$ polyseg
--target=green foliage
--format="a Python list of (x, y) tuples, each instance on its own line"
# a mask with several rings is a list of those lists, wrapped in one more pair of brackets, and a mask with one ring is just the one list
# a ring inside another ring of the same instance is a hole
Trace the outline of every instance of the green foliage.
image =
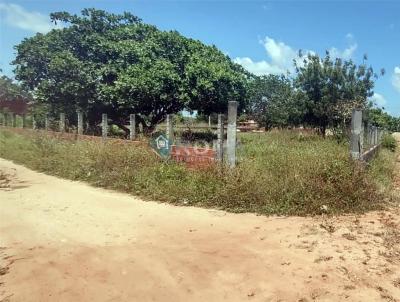
[(284, 76), (269, 75), (267, 76), (256, 77), (249, 86), (249, 95), (250, 111), (252, 116), (260, 125), (268, 128), (275, 127), (286, 127), (290, 125), (297, 125), (301, 122), (301, 118), (304, 113), (304, 95), (301, 99), (301, 93), (294, 90), (290, 79)]
[(193, 131), (190, 129), (186, 130), (184, 130), (180, 135), (182, 142), (187, 143), (193, 143), (199, 141), (210, 143), (217, 139), (217, 135), (210, 130), (209, 129), (205, 131)]
[(28, 100), (32, 99), (31, 98), (30, 94), (26, 91), (19, 85), (6, 76), (1, 74), (0, 79), (0, 101), (13, 101), (17, 99)]
[(393, 198), (392, 192), (393, 186), (393, 178), (396, 172), (396, 153), (395, 153), (388, 149), (385, 148), (380, 150), (378, 156), (374, 157), (371, 162), (368, 163), (368, 172), (371, 178), (374, 179), (378, 191), (385, 194), (386, 197)]
[(373, 125), (377, 126), (381, 128), (384, 128), (392, 132), (395, 132), (400, 131), (400, 118), (394, 117), (389, 114), (382, 109), (380, 108), (369, 108), (366, 112), (367, 116), (367, 120)]
[(91, 124), (99, 123), (102, 113), (107, 113), (112, 122), (126, 130), (123, 123), (130, 112), (140, 114), (136, 119), (146, 127), (152, 128), (157, 123), (164, 119), (166, 114), (179, 112), (185, 108), (205, 113), (225, 111), (229, 100), (245, 101), (247, 73), (214, 46), (207, 46), (198, 41), (186, 38), (175, 31), (162, 31), (153, 26), (144, 23), (137, 17), (129, 13), (117, 15), (94, 9), (84, 9), (81, 16), (60, 12), (51, 14), (52, 21), (66, 24), (63, 29), (53, 30), (46, 34), (38, 34), (31, 38), (26, 39), (16, 46), (17, 56), (13, 63), (16, 67), (16, 78), (35, 93), (37, 103), (46, 105), (53, 114), (63, 110), (69, 119), (73, 121), (77, 109), (83, 110)]
[[(366, 57), (360, 66), (350, 60), (334, 59), (327, 53), (324, 58), (311, 53), (302, 61), (295, 59), (296, 74), (294, 78), (274, 75), (256, 77), (246, 72), (215, 47), (205, 45), (199, 41), (187, 38), (174, 31), (162, 31), (129, 13), (113, 14), (94, 9), (84, 9), (80, 16), (61, 11), (51, 14), (51, 21), (64, 23), (66, 27), (25, 39), (15, 47), (17, 54), (14, 62), (16, 77), (28, 90), (35, 92), (35, 113), (41, 121), (46, 111), (55, 118), (60, 111), (66, 112), (67, 120), (76, 123), (76, 109), (84, 111), (86, 121), (93, 127), (101, 121), (101, 113), (107, 113), (111, 123), (127, 131), (126, 124), (129, 113), (137, 113), (137, 122), (142, 124), (145, 130), (151, 130), (170, 113), (176, 113), (184, 109), (198, 112), (197, 118), (208, 121), (208, 114), (226, 112), (228, 101), (239, 101), (239, 112), (246, 110), (246, 114), (267, 128), (303, 125), (319, 128), (324, 135), (327, 128), (333, 128), (336, 136), (343, 136), (349, 123), (352, 108), (368, 109), (368, 97), (373, 95), (374, 80), (376, 76), (372, 68), (366, 65)], [(392, 130), (400, 130), (399, 119), (390, 119), (381, 113), (372, 112), (374, 123), (387, 125)], [(216, 116), (212, 114), (212, 122), (216, 122)]]
[(162, 162), (144, 145), (115, 144), (111, 142), (101, 143), (85, 141), (63, 141), (33, 133), (28, 136), (17, 135), (0, 129), (0, 156), (37, 170), (71, 179), (87, 181), (98, 186), (125, 191), (147, 198), (182, 205), (192, 205), (222, 209), (234, 212), (254, 212), (262, 214), (299, 215), (357, 212), (380, 208), (385, 192), (382, 188), (389, 186), (395, 154), (384, 150), (378, 156), (366, 169), (349, 160), (348, 146), (337, 144), (334, 140), (321, 138), (315, 135), (303, 136), (300, 140), (297, 133), (288, 131), (272, 132), (265, 134), (238, 134), (241, 142), (238, 152), (240, 163), (236, 169), (214, 168), (194, 170), (173, 162)]
[(386, 134), (382, 139), (382, 143), (381, 141), (382, 147), (383, 147), (393, 152), (396, 150), (397, 144), (396, 140), (392, 135), (388, 134)]
[[(336, 138), (342, 138), (347, 136), (347, 129), (351, 119), (351, 113), (354, 108), (372, 109), (367, 99), (373, 95), (374, 81), (377, 77), (372, 68), (366, 65), (366, 57), (361, 65), (357, 65), (350, 60), (332, 59), (328, 51), (322, 59), (318, 55), (310, 54), (302, 60), (295, 60), (296, 75), (293, 79), (282, 75), (272, 75), (256, 77), (249, 82), (248, 89), (249, 102), (248, 108), (253, 118), (257, 120), (259, 124), (268, 128), (277, 127), (286, 127), (302, 125), (318, 128), (324, 136), (327, 128), (331, 128)], [(390, 120), (391, 126), (400, 124), (396, 121)]]
[(310, 54), (300, 63), (295, 60), (295, 65), (297, 73), (295, 80), (295, 87), (304, 92), (307, 96), (306, 103), (306, 113), (304, 117), (304, 123), (320, 128), (323, 135), (328, 127), (345, 127), (351, 118), (351, 111), (355, 108), (366, 108), (368, 104), (368, 98), (373, 95), (374, 80), (377, 76), (371, 67), (367, 67), (366, 62), (358, 66), (351, 61), (347, 61), (337, 58), (333, 60), (328, 51), (323, 59), (316, 55)]
[(239, 122), (245, 122), (250, 118), (249, 114), (243, 113), (242, 115), (241, 113), (239, 117), (238, 115), (237, 122), (241, 123)]

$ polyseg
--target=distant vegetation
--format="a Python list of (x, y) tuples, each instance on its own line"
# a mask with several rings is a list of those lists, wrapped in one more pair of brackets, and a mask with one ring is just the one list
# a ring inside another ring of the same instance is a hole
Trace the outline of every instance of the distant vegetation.
[(237, 100), (240, 104), (241, 119), (252, 118), (265, 128), (279, 127), (284, 128), (302, 125), (316, 129), (324, 136), (328, 128), (339, 134), (349, 125), (352, 108), (367, 110), (370, 123), (395, 131), (400, 130), (400, 120), (391, 116), (370, 102), (375, 80), (385, 71), (375, 72), (367, 63), (367, 56), (359, 66), (352, 61), (333, 57), (327, 52), (323, 58), (315, 54), (302, 55), (301, 50), (294, 62), (295, 74), (256, 76), (247, 72), (214, 46), (208, 46), (199, 41), (187, 38), (174, 31), (162, 31), (130, 13), (117, 15), (94, 9), (84, 9), (81, 15), (59, 12), (51, 14), (52, 21), (66, 26), (61, 29), (56, 29), (46, 34), (39, 34), (24, 40), (16, 47), (15, 76), (26, 92), (30, 91), (34, 97), (34, 112), (40, 119), (45, 111), (56, 118), (62, 110), (70, 122), (76, 123), (76, 110), (82, 110), (88, 123), (94, 127), (100, 122), (101, 113), (107, 113), (112, 124), (126, 131), (126, 120), (130, 113), (138, 113), (137, 122), (150, 131), (170, 113), (177, 113), (182, 110), (197, 111), (200, 116), (207, 116), (212, 113), (224, 113), (227, 108), (227, 101)]
[(303, 215), (360, 212), (383, 207), (391, 185), (391, 177), (395, 160), (395, 153), (383, 149), (375, 159), (365, 169), (349, 159), (348, 144), (338, 144), (331, 138), (324, 139), (317, 135), (301, 136), (294, 132), (286, 131), (240, 135), (239, 163), (236, 169), (228, 169), (218, 166), (198, 170), (188, 169), (183, 165), (172, 162), (161, 161), (144, 145), (131, 146), (109, 142), (101, 144), (95, 142), (59, 140), (31, 132), (31, 136), (21, 136), (5, 130), (0, 130), (0, 157), (12, 160), (36, 170), (75, 180), (83, 180), (98, 186), (120, 190), (151, 199), (182, 205), (192, 205), (222, 209), (234, 212), (253, 212), (262, 214)]
[(24, 100), (29, 101), (33, 98), (30, 94), (30, 93), (23, 89), (21, 85), (19, 85), (6, 76), (2, 75), (4, 76), (0, 76), (0, 102), (5, 102), (17, 100)]

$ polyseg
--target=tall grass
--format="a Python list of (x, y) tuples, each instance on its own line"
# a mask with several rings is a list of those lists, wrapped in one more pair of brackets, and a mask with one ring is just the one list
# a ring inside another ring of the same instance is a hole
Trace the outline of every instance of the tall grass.
[(149, 199), (178, 204), (217, 208), (235, 212), (254, 212), (262, 214), (298, 215), (357, 212), (380, 208), (390, 182), (390, 176), (393, 168), (394, 154), (384, 151), (367, 169), (349, 160), (348, 146), (329, 139), (323, 139), (316, 136), (302, 137), (290, 131), (283, 131), (275, 133), (243, 134), (239, 135), (238, 166), (234, 169), (214, 167), (199, 170), (187, 169), (184, 165), (160, 160), (147, 146), (83, 141), (64, 141), (42, 135), (24, 136), (0, 129), (0, 156), (43, 172), (75, 180), (83, 180), (98, 186), (124, 191)]

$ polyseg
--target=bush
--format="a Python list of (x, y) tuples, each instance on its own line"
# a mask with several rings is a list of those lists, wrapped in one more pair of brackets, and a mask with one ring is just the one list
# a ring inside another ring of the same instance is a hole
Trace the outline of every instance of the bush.
[(181, 136), (182, 142), (187, 143), (192, 143), (200, 141), (210, 143), (212, 143), (212, 141), (217, 139), (217, 135), (210, 130), (208, 130), (200, 132), (195, 132), (191, 130), (184, 130), (181, 134)]
[(126, 134), (125, 131), (124, 131), (117, 126), (115, 125), (110, 125), (109, 128), (109, 136), (114, 137), (118, 137), (122, 138), (125, 137)]
[(394, 137), (390, 134), (386, 134), (382, 139), (382, 147), (388, 149), (393, 152), (396, 150), (397, 144), (397, 143)]

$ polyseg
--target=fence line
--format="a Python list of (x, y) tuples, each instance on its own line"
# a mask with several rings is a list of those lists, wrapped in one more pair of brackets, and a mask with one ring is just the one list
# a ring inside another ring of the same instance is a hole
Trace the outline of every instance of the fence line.
[[(215, 147), (209, 148), (209, 152), (204, 148), (199, 148), (201, 154), (215, 154), (215, 160), (221, 163), (224, 161), (225, 150), (227, 154), (226, 159), (229, 167), (235, 167), (237, 162), (236, 157), (237, 137), (236, 139), (237, 125), (237, 102), (228, 102), (228, 113), (227, 138), (226, 151), (224, 148), (224, 135), (225, 129), (222, 114), (218, 114), (217, 137), (217, 141)], [(90, 140), (98, 138), (103, 140), (108, 139), (109, 127), (107, 114), (103, 113), (101, 116), (101, 137), (84, 135), (84, 120), (82, 111), (77, 110), (77, 131), (74, 133), (67, 133), (66, 117), (64, 112), (59, 113), (58, 127), (51, 121), (48, 115), (45, 115), (44, 127), (44, 131), (63, 138), (72, 139), (85, 139)], [(174, 142), (174, 134), (173, 115), (169, 113), (166, 117), (166, 137), (172, 145)], [(134, 142), (137, 138), (136, 127), (136, 118), (135, 114), (129, 114), (129, 140)], [(16, 114), (12, 113), (1, 113), (0, 125), (9, 126), (8, 117), (11, 117), (11, 127), (16, 129)], [(40, 130), (37, 121), (33, 115), (31, 116), (32, 126), (32, 130)], [(26, 117), (24, 114), (22, 117), (22, 128), (27, 128)], [(193, 147), (187, 146), (180, 146), (180, 148), (191, 148), (191, 155), (193, 152)], [(211, 129), (210, 118), (209, 123), (208, 129)], [(51, 131), (55, 129), (58, 131)]]
[(352, 112), (351, 130), (350, 149), (350, 154), (351, 158), (355, 160), (368, 161), (373, 158), (378, 151), (380, 147), (383, 136), (388, 132), (384, 129), (373, 126), (368, 122), (363, 121), (363, 110), (354, 109)]
[[(369, 161), (378, 151), (383, 137), (387, 131), (372, 125), (363, 121), (363, 111), (355, 109), (352, 113), (350, 148), (350, 157), (355, 160)], [(228, 102), (228, 111), (227, 136), (226, 151), (224, 148), (224, 134), (225, 130), (222, 114), (218, 114), (218, 122), (216, 131), (217, 135), (217, 139), (216, 144), (213, 149), (216, 150), (216, 160), (220, 162), (224, 161), (225, 152), (228, 167), (235, 167), (237, 161), (236, 157), (237, 135), (237, 102)], [(174, 141), (174, 134), (173, 115), (166, 115), (166, 137), (172, 145)], [(2, 125), (9, 126), (16, 128), (17, 115), (13, 113), (3, 113), (0, 120)], [(136, 118), (135, 114), (129, 114), (129, 140), (133, 141), (137, 139), (136, 128)], [(107, 114), (102, 114), (101, 129), (101, 137), (103, 140), (108, 138), (109, 128)], [(77, 135), (71, 135), (77, 138), (83, 137), (83, 124), (84, 126), (83, 113), (77, 110)], [(66, 124), (65, 113), (59, 113), (58, 130), (61, 133), (66, 133)], [(46, 114), (44, 129), (50, 131), (50, 119)], [(36, 119), (32, 115), (32, 129), (37, 130), (39, 129)], [(22, 128), (27, 128), (26, 116), (21, 114)]]

